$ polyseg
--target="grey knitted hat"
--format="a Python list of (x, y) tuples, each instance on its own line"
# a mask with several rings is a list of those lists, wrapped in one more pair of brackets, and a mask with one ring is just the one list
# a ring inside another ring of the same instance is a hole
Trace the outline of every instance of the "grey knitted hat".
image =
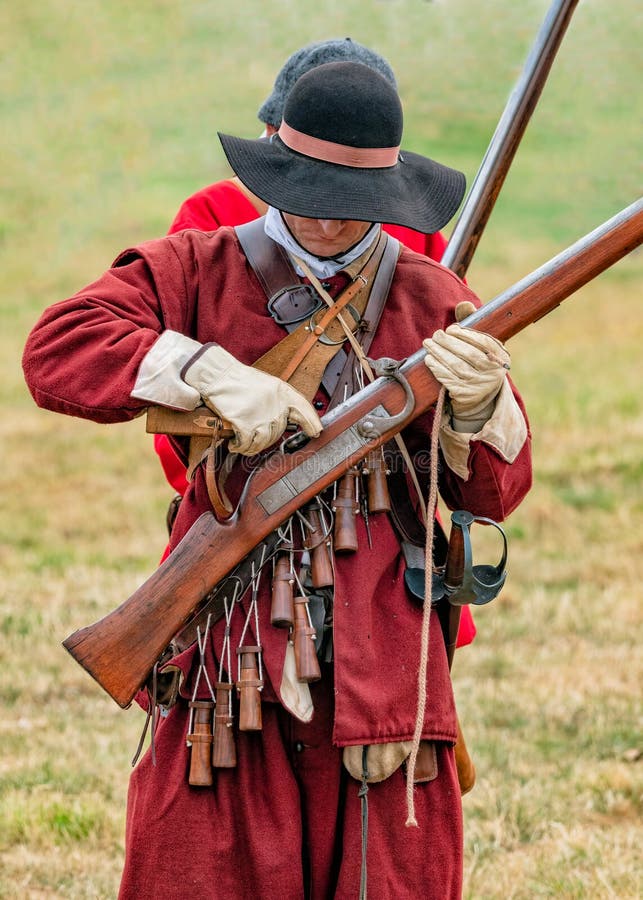
[(287, 97), (295, 83), (303, 74), (322, 64), (332, 62), (359, 62), (382, 74), (393, 86), (397, 87), (395, 76), (391, 67), (385, 59), (374, 51), (348, 37), (343, 39), (331, 39), (309, 44), (294, 52), (286, 61), (276, 78), (272, 92), (259, 109), (258, 118), (265, 123), (278, 127), (282, 121), (284, 108)]

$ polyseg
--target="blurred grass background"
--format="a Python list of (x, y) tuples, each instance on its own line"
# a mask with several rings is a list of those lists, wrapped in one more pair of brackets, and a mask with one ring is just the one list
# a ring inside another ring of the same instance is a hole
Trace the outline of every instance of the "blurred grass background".
[[(261, 130), (255, 114), (285, 57), (307, 41), (349, 35), (386, 55), (397, 73), (406, 119), (404, 146), (462, 168), (470, 184), (549, 5), (541, 1), (383, 0), (333, 2), (240, 0), (233, 6), (208, 0), (122, 2), (118, 0), (26, 0), (0, 8), (3, 159), (0, 176), (2, 472), (0, 524), (0, 731), (0, 897), (115, 897), (120, 874), (127, 776), (142, 721), (140, 712), (119, 710), (61, 649), (64, 636), (115, 607), (152, 571), (164, 544), (164, 514), (169, 495), (140, 422), (106, 428), (36, 410), (21, 379), (20, 356), (26, 334), (43, 308), (96, 277), (123, 247), (164, 233), (186, 195), (228, 173), (215, 131), (253, 137)], [(494, 606), (476, 612), (479, 638), (456, 658), (454, 676), (463, 724), (480, 778), (465, 802), (467, 898), (633, 898), (641, 895), (641, 591), (638, 565), (643, 555), (641, 351), (643, 332), (641, 256), (636, 252), (511, 343), (516, 380), (527, 402), (534, 433), (535, 488), (510, 521), (509, 584)], [(621, 209), (640, 195), (641, 9), (626, 0), (581, 1), (467, 277), (482, 298), (487, 300)], [(483, 533), (479, 553), (497, 552)]]

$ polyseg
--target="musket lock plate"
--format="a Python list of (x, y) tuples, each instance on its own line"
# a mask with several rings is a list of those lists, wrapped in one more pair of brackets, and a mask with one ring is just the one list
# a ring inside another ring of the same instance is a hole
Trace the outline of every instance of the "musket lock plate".
[(411, 414), (415, 405), (415, 397), (406, 377), (399, 372), (402, 362), (386, 357), (375, 360), (367, 359), (377, 377), (390, 377), (399, 383), (404, 390), (406, 397), (405, 407), (398, 413), (393, 415), (369, 415), (359, 423), (358, 428), (361, 435), (369, 440), (377, 438), (392, 428), (402, 424)]

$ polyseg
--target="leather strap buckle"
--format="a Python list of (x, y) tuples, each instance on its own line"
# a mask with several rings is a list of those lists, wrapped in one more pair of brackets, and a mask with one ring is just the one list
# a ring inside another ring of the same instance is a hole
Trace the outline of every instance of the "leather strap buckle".
[(309, 318), (324, 305), (322, 300), (318, 295), (312, 285), (296, 283), (282, 288), (269, 298), (267, 305), (268, 310), (277, 324), (282, 325), (288, 325), (297, 323)]
[[(315, 318), (318, 311), (316, 309), (310, 317), (309, 324), (307, 330), (313, 333), (317, 334), (318, 341), (323, 344), (331, 346), (340, 345), (344, 343), (347, 339), (344, 333), (339, 340), (333, 340), (326, 336), (324, 331), (318, 333), (316, 329), (318, 328)], [(352, 304), (348, 303), (345, 308), (351, 315), (355, 323), (355, 331), (359, 327), (361, 320), (359, 312)]]

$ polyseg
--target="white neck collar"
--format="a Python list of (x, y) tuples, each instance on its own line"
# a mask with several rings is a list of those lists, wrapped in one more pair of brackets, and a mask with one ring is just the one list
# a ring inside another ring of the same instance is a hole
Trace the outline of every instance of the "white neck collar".
[[(310, 253), (297, 242), (287, 227), (279, 210), (269, 206), (265, 218), (264, 228), (266, 235), (279, 244), (291, 255), (297, 256), (307, 264), (315, 276), (321, 279), (331, 277), (336, 274), (364, 253), (367, 248), (376, 240), (380, 232), (379, 224), (372, 225), (361, 240), (343, 255), (329, 259), (322, 259)], [(300, 276), (304, 274), (293, 261), (296, 270)]]

